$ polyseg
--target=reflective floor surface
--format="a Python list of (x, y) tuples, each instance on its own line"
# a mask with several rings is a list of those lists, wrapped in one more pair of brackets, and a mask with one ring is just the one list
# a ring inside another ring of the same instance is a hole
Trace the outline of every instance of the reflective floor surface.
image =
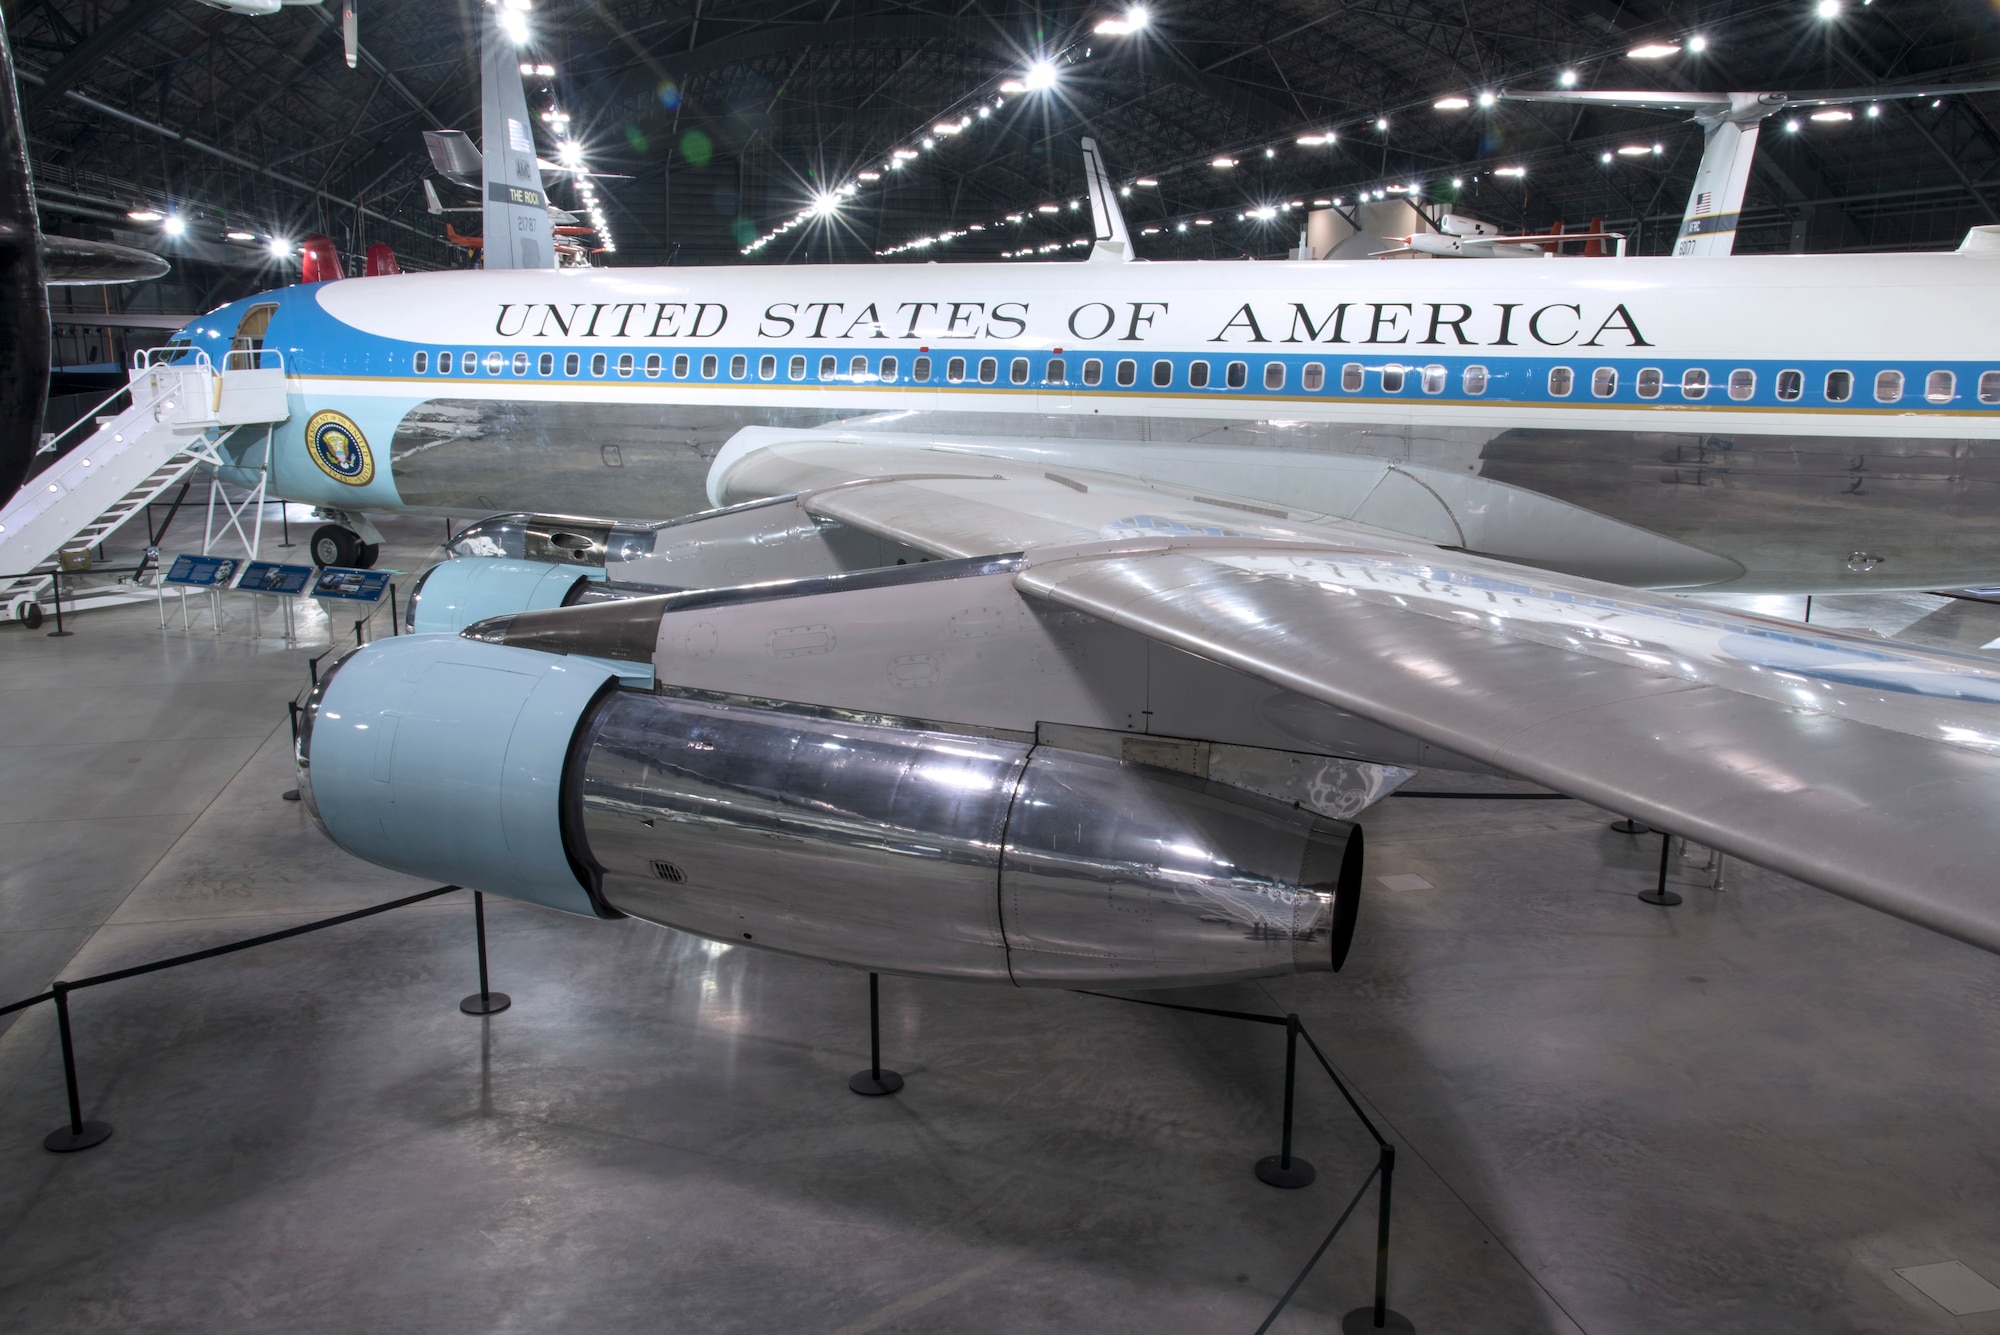
[[(884, 1058), (909, 1081), (893, 1098), (856, 1098), (846, 1078), (867, 1063), (866, 976), (627, 923), (598, 923), (489, 902), (493, 981), (515, 1004), (484, 1021), (457, 1010), (475, 984), (470, 903), (459, 894), (305, 938), (77, 994), (75, 1020), (86, 1112), (116, 1126), (108, 1144), (70, 1157), (40, 1148), (65, 1108), (51, 1008), (36, 1007), (0, 1036), (0, 1330), (32, 1332), (1252, 1332), (1368, 1172), (1369, 1142), (1317, 1072), (1302, 1071), (1298, 1146), (1321, 1180), (1296, 1193), (1263, 1187), (1250, 1170), (1277, 1145), (1282, 1032), (1084, 996), (884, 979)], [(1393, 798), (1369, 815), (1371, 896), (1345, 973), (1178, 995), (1204, 1004), (1301, 1015), (1400, 1150), (1392, 1298), (1423, 1332), (2000, 1332), (2000, 1311), (1955, 1318), (1895, 1272), (1953, 1259), (2000, 1282), (2000, 960), (1734, 862), (1717, 891), (1692, 860), (1673, 863), (1679, 909), (1636, 902), (1657, 868), (1658, 839), (1611, 832), (1607, 814), (1567, 802)], [(320, 647), (254, 640), (241, 613), (215, 634), (166, 632), (148, 606), (88, 614), (70, 640), (0, 629), (0, 1002), (72, 978), (306, 921), (423, 887), (348, 859), (290, 803), (284, 708)], [(1372, 1200), (1331, 1249), (1275, 1331), (1329, 1331), (1369, 1294)], [(2000, 608), (1893, 600), (1877, 609), (1814, 608), (1975, 647), (2000, 636)], [(441, 521), (398, 521), (384, 563), (417, 572)], [(1427, 773), (1412, 788), (1506, 789)]]

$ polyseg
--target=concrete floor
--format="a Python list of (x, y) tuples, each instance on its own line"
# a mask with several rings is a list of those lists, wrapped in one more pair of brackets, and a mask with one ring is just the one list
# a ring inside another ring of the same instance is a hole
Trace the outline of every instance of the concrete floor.
[[(1322, 1179), (1299, 1193), (1264, 1188), (1249, 1167), (1275, 1147), (1283, 1045), (1278, 1031), (1081, 996), (884, 979), (885, 1057), (910, 1083), (889, 1100), (851, 1096), (844, 1079), (866, 1061), (866, 980), (856, 973), (701, 941), (634, 922), (595, 923), (501, 902), (489, 905), (495, 982), (516, 1004), (483, 1022), (455, 1008), (474, 985), (470, 905), (456, 895), (317, 935), (78, 994), (75, 1015), (86, 1110), (118, 1128), (104, 1147), (69, 1157), (39, 1147), (64, 1110), (52, 1012), (38, 1006), (0, 1036), (0, 1330), (32, 1332), (1204, 1331), (1253, 1331), (1369, 1170), (1370, 1146), (1318, 1072), (1302, 1072), (1299, 1145)], [(2000, 1281), (2000, 960), (1736, 863), (1719, 893), (1679, 864), (1680, 909), (1640, 905), (1658, 844), (1609, 832), (1605, 813), (1567, 802), (1394, 799), (1367, 816), (1372, 873), (1428, 882), (1397, 893), (1375, 881), (1346, 973), (1187, 994), (1201, 1004), (1300, 1013), (1400, 1150), (1393, 1299), (1426, 1332), (2000, 1332), (2000, 1312), (1955, 1319), (1894, 1271), (1954, 1258)], [(290, 802), (284, 703), (305, 682), (305, 650), (252, 639), (240, 614), (214, 634), (161, 633), (150, 606), (89, 614), (72, 640), (0, 630), (0, 1002), (72, 978), (293, 924), (422, 888), (334, 850)], [(1276, 1331), (1328, 1330), (1369, 1294), (1372, 1199), (1316, 1269)], [(2000, 608), (1891, 599), (1876, 607), (1814, 608), (1945, 643), (2000, 637)], [(384, 563), (420, 570), (438, 521), (406, 521)], [(1413, 788), (1507, 788), (1425, 774)]]

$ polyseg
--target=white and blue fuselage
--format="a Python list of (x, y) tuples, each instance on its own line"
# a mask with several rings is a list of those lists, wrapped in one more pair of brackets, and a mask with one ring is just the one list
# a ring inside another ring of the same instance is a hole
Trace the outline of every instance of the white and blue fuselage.
[[(272, 492), (332, 509), (470, 514), (508, 509), (658, 519), (705, 507), (712, 461), (744, 426), (865, 426), (927, 443), (965, 440), (1301, 511), (1353, 518), (1388, 469), (1436, 498), (1435, 514), (1420, 500), (1403, 530), (1473, 548), (1468, 521), (1524, 493), (1617, 520), (1719, 558), (1701, 581), (1744, 589), (1931, 587), (1988, 582), (2000, 571), (2000, 263), (1976, 253), (1523, 262), (1003, 264), (462, 272), (362, 279), (286, 289), (222, 307), (179, 336), (210, 353), (253, 344), (282, 352), (292, 407), (270, 454)], [(246, 428), (230, 446), (247, 466), (263, 460), (264, 430)]]

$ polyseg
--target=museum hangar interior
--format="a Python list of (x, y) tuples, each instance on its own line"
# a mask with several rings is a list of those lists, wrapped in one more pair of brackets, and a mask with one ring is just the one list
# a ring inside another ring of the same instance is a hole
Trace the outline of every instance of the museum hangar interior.
[[(1994, 826), (1980, 714), (2000, 693), (2000, 337), (1976, 288), (2000, 243), (2000, 13), (1952, 0), (1043, 3), (1012, 0), (5, 0), (24, 193), (0, 228), (13, 267), (0, 411), (19, 419), (0, 563), (0, 1327), (16, 1331), (935, 1331), (2000, 1332), (2000, 896), (1930, 894)], [(1372, 710), (1342, 645), (1242, 594), (1257, 645), (1086, 601), (1074, 562), (1257, 540), (1371, 552), (1388, 607), (1450, 585), (1544, 600), (1513, 677), (1425, 658), (1444, 638), (1391, 642), (1374, 662), (1494, 706), (1449, 732), (1444, 702)], [(1640, 642), (1560, 620), (1592, 597), (1598, 613), (1688, 627), (1660, 673), (1720, 690), (1747, 635), (1774, 646), (1744, 697), (1812, 724), (1781, 735), (1745, 713), (1703, 757), (1635, 696), (1621, 733), (1546, 705)], [(423, 670), (435, 684), (413, 757), (330, 725)], [(1217, 882), (1131, 849), (1138, 809), (1241, 844)], [(894, 649), (864, 685), (787, 690), (936, 605), (941, 648)], [(1063, 715), (1016, 678), (1150, 691), (1123, 716)], [(449, 656), (479, 651), (536, 692), (500, 701)], [(952, 654), (989, 655), (982, 692), (950, 706)], [(1372, 468), (1352, 506), (1299, 468)], [(1728, 785), (1782, 768), (1800, 776), (1763, 807)], [(555, 733), (528, 735), (558, 688), (582, 690)], [(963, 498), (982, 481), (1006, 490), (1007, 524)], [(158, 452), (101, 486), (128, 434)], [(913, 814), (885, 774), (954, 800)], [(915, 440), (978, 466), (895, 463)], [(873, 608), (853, 631), (792, 606)], [(1178, 342), (1171, 306), (1218, 315)], [(969, 884), (977, 922), (937, 925)]]

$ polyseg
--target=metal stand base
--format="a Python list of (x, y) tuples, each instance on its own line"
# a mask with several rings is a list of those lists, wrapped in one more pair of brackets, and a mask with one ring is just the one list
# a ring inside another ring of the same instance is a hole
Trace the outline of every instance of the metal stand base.
[(1638, 893), (1636, 897), (1642, 902), (1656, 906), (1667, 907), (1678, 906), (1684, 902), (1681, 895), (1670, 890), (1656, 889)]
[(1393, 1310), (1386, 1310), (1384, 1325), (1375, 1325), (1375, 1309), (1371, 1306), (1353, 1310), (1342, 1319), (1342, 1335), (1377, 1335), (1381, 1332), (1389, 1332), (1393, 1335), (1414, 1335), (1415, 1327), (1410, 1319)]
[(1256, 1176), (1267, 1185), (1278, 1188), (1291, 1189), (1303, 1188), (1313, 1183), (1316, 1178), (1316, 1170), (1307, 1160), (1294, 1156), (1287, 1167), (1282, 1156), (1272, 1155), (1259, 1160), (1255, 1166)]
[(853, 1093), (866, 1096), (881, 1096), (895, 1093), (904, 1087), (904, 1078), (896, 1071), (871, 1069), (858, 1072), (849, 1079), (848, 1086)]
[(76, 1152), (94, 1147), (108, 1140), (114, 1131), (111, 1125), (100, 1121), (84, 1121), (80, 1132), (74, 1132), (68, 1124), (48, 1134), (43, 1141), (44, 1148), (55, 1153)]
[(299, 790), (295, 788), (296, 789), (288, 790), (281, 794), (282, 800), (293, 802), (297, 802), (302, 800)]
[(511, 998), (507, 994), (496, 992), (482, 992), (469, 995), (461, 1001), (459, 1007), (462, 1012), (471, 1015), (480, 1016), (498, 1013), (511, 1007)]
[(1652, 832), (1650, 827), (1629, 818), (1625, 818), (1611, 823), (1609, 828), (1615, 832), (1631, 835), (1639, 835)]

